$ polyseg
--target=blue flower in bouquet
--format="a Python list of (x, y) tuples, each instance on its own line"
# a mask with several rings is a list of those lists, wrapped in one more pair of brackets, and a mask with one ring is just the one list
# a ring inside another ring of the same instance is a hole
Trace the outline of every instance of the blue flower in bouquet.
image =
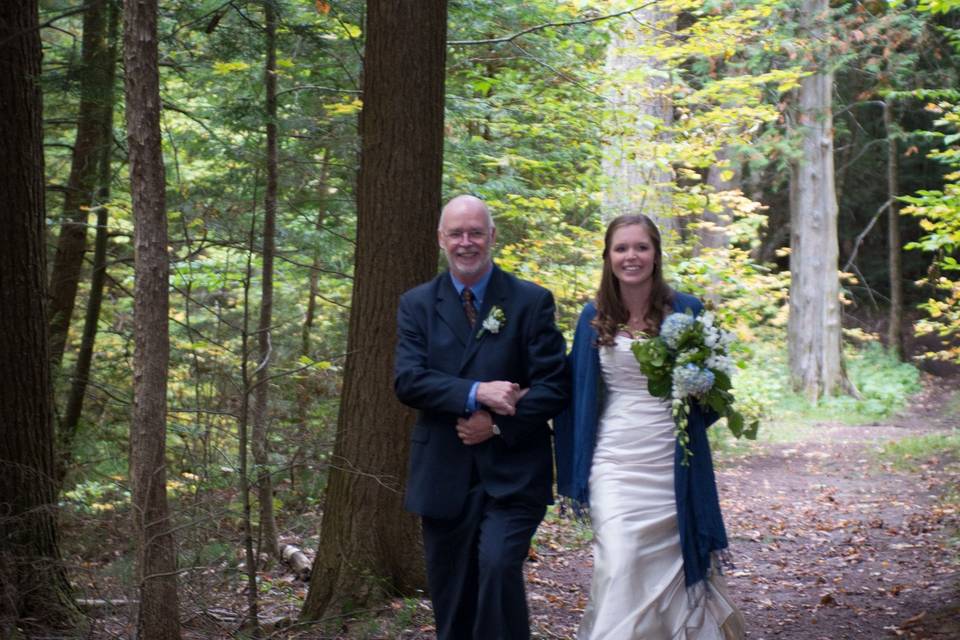
[(695, 323), (695, 319), (691, 315), (682, 313), (673, 313), (666, 317), (662, 324), (660, 335), (670, 349), (677, 349), (683, 336)]
[(674, 399), (682, 400), (690, 396), (699, 398), (705, 396), (713, 387), (715, 380), (714, 374), (708, 369), (703, 369), (691, 363), (673, 369), (672, 378), (672, 395)]

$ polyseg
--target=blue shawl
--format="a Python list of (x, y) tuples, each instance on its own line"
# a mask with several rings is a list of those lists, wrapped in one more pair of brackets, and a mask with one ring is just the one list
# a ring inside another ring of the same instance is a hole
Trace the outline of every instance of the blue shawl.
[[(591, 323), (597, 312), (593, 302), (586, 304), (580, 316), (568, 362), (573, 382), (573, 392), (569, 407), (554, 420), (558, 492), (580, 505), (589, 505), (588, 483), (604, 391), (596, 342), (598, 335)], [(684, 564), (685, 584), (689, 588), (707, 577), (711, 566), (711, 555), (727, 547), (727, 540), (720, 509), (706, 428), (718, 418), (712, 411), (704, 411), (694, 402), (688, 422), (690, 457), (688, 466), (682, 465), (682, 448), (677, 445), (674, 462), (674, 478), (680, 540)], [(703, 306), (695, 297), (680, 293), (674, 293), (673, 311), (682, 312), (689, 310), (697, 315)]]

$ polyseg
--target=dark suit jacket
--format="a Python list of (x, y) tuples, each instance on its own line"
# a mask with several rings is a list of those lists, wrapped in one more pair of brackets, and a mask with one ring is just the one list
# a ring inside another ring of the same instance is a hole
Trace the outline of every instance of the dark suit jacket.
[[(562, 410), (568, 399), (569, 384), (565, 370), (565, 343), (555, 324), (553, 295), (538, 285), (518, 279), (494, 266), (475, 329), (470, 330), (460, 299), (448, 272), (403, 294), (399, 304), (394, 386), (400, 401), (420, 411), (413, 431), (405, 509), (432, 518), (454, 518), (460, 513), (471, 484), (471, 473), (475, 464), (486, 493), (494, 497), (516, 496), (540, 505), (552, 502), (551, 436), (547, 421)], [(516, 416), (492, 416), (503, 433), (475, 446), (462, 444), (455, 430), (457, 418), (465, 415), (466, 398), (474, 381), (508, 380), (531, 390), (517, 404)], [(480, 325), (495, 305), (502, 309), (505, 320), (497, 334), (485, 330), (479, 339)]]

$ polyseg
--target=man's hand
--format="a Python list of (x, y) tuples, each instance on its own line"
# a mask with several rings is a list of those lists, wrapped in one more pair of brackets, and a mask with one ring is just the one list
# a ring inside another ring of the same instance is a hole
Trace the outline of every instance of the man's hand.
[(473, 445), (481, 443), (494, 436), (493, 427), (493, 420), (491, 414), (484, 410), (478, 410), (470, 415), (468, 418), (458, 418), (456, 427), (458, 435), (464, 444), (469, 445)]
[(506, 381), (479, 382), (476, 397), (478, 402), (488, 407), (498, 414), (510, 416), (514, 415), (517, 403), (523, 394), (518, 384)]

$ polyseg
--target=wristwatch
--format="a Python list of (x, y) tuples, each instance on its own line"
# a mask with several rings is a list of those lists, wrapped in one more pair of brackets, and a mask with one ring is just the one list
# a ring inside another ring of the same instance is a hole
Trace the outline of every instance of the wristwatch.
[(497, 424), (493, 423), (492, 424), (492, 433), (497, 436), (501, 435), (501, 431)]

